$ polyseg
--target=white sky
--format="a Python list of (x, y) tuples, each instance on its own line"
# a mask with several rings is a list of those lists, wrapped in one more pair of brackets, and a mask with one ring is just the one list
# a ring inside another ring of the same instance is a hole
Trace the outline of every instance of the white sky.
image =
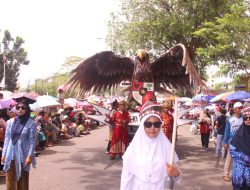
[(67, 57), (74, 56), (87, 57), (99, 51), (106, 49), (104, 37), (105, 38), (107, 31), (107, 23), (110, 13), (117, 9), (119, 1), (117, 0), (0, 0), (1, 9), (0, 10), (0, 39), (1, 41), (4, 30), (9, 30), (13, 37), (20, 36), (25, 40), (25, 44), (23, 46), (28, 53), (28, 60), (30, 60), (30, 65), (22, 67), (19, 79), (20, 82), (23, 87), (27, 86), (29, 79), (32, 84), (35, 78), (44, 78), (50, 76), (54, 73), (57, 72)]

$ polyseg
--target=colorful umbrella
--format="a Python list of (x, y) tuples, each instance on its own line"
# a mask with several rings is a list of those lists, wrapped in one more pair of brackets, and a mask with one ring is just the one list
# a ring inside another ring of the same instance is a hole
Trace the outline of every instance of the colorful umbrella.
[(16, 103), (12, 98), (9, 98), (5, 99), (0, 99), (0, 103), (1, 109), (8, 108), (10, 108), (11, 105), (15, 105)]
[(212, 102), (217, 102), (222, 101), (226, 101), (225, 98), (232, 93), (234, 92), (224, 92), (226, 93), (222, 93), (216, 96), (209, 101)]
[(226, 99), (227, 101), (236, 100), (241, 100), (245, 99), (250, 98), (250, 93), (245, 91), (237, 91), (235, 92), (234, 92), (227, 96)]

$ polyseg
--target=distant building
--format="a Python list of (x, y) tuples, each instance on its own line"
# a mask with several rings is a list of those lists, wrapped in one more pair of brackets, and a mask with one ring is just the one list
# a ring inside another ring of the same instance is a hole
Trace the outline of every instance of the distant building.
[(234, 91), (250, 91), (250, 76), (243, 76), (239, 79), (241, 80), (234, 86)]

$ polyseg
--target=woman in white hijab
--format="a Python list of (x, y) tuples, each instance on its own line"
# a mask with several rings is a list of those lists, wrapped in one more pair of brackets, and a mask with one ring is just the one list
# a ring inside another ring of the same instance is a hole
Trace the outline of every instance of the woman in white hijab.
[(160, 115), (160, 111), (161, 107), (159, 104), (155, 104), (151, 102), (149, 102), (144, 105), (140, 114), (140, 118), (141, 120), (140, 125), (133, 139), (123, 157), (123, 168), (121, 178), (121, 183), (120, 190), (164, 190), (164, 184), (166, 176), (172, 176), (178, 183), (181, 179), (180, 172), (177, 166), (178, 157), (175, 153), (174, 158), (174, 163), (172, 166), (168, 164), (170, 159), (170, 154), (171, 144), (164, 134), (161, 127), (162, 121)]

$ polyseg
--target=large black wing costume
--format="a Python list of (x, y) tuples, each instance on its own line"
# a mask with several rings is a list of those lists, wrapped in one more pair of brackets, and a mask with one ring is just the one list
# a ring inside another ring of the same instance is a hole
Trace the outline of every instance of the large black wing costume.
[[(106, 88), (116, 87), (123, 81), (132, 81), (134, 67), (136, 63), (133, 59), (119, 55), (118, 55), (111, 51), (104, 51), (96, 54), (84, 60), (71, 72), (72, 76), (68, 82), (72, 84), (71, 86), (75, 87), (79, 85), (81, 92), (85, 93), (91, 90), (94, 92)], [(151, 65), (153, 80), (158, 87), (160, 83), (165, 88), (186, 89), (190, 90), (191, 83), (196, 88), (201, 87), (205, 86), (190, 59), (186, 49), (183, 44), (178, 44), (169, 50), (153, 62)]]
[(118, 55), (111, 51), (103, 51), (96, 54), (86, 59), (79, 64), (76, 68), (71, 71), (72, 76), (68, 83), (70, 83), (75, 87), (79, 85), (80, 89), (83, 93), (93, 90), (93, 92), (101, 90), (102, 88), (106, 88), (117, 87), (121, 82), (125, 80), (130, 81), (132, 78), (133, 70), (134, 66), (134, 62), (131, 58), (125, 57)]
[(193, 85), (194, 89), (201, 88), (198, 90), (205, 90), (206, 88), (205, 84), (204, 84), (191, 61), (186, 48), (183, 44), (178, 44), (170, 49), (153, 62), (151, 66), (154, 80), (154, 82), (158, 84), (162, 84), (164, 88), (185, 89), (189, 89), (190, 91), (190, 86)]

